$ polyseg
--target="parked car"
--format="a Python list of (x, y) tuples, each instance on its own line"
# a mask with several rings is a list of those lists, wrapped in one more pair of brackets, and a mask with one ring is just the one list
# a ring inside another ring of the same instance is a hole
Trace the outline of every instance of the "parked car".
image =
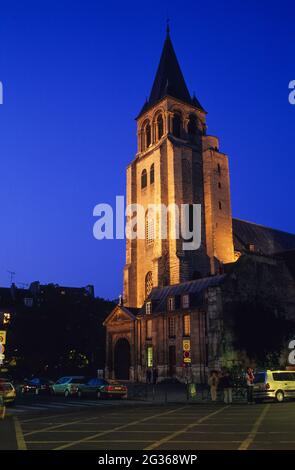
[(90, 396), (98, 398), (127, 398), (127, 387), (123, 385), (116, 381), (110, 380), (106, 380), (102, 378), (92, 378), (83, 384), (79, 385), (78, 390), (78, 397), (81, 398), (84, 396)]
[(278, 402), (282, 402), (288, 398), (295, 398), (295, 372), (289, 371), (276, 371), (266, 370), (255, 374), (254, 382), (253, 395), (255, 401), (258, 402), (262, 401), (265, 399), (274, 399)]
[(24, 382), (20, 387), (20, 391), (22, 394), (29, 393), (33, 393), (37, 395), (41, 394), (39, 393), (47, 394), (51, 393), (51, 388), (53, 384), (53, 382), (47, 379), (41, 378), (32, 378), (34, 379), (24, 381)]
[(83, 376), (64, 376), (66, 377), (61, 377), (57, 382), (52, 385), (52, 393), (56, 395), (60, 394), (65, 396), (66, 397), (77, 395), (79, 387), (85, 383), (85, 377)]
[(2, 382), (1, 380), (1, 393), (3, 397), (3, 400), (4, 404), (14, 404), (16, 396), (16, 391), (13, 385), (9, 382)]

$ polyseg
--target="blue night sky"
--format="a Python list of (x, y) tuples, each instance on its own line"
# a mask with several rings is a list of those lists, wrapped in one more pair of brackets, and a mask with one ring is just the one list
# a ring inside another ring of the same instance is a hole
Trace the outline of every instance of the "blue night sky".
[(0, 76), (4, 89), (4, 103), (0, 108), (0, 147), (1, 169), (0, 200), (1, 229), (0, 236), (0, 286), (9, 285), (9, 270), (16, 271), (15, 281), (27, 283), (37, 280), (75, 286), (94, 283), (97, 295), (112, 298), (117, 297), (121, 290), (124, 259), (124, 241), (96, 241), (92, 234), (94, 205), (101, 202), (114, 204), (115, 196), (125, 193), (125, 168), (134, 156), (136, 149), (136, 131), (134, 119), (150, 91), (164, 41), (167, 12), (171, 20), (171, 38), (188, 86), (208, 112), (208, 133), (219, 136), (221, 150), (230, 156), (232, 207), (234, 216), (295, 233), (295, 219), (293, 215), (295, 156), (294, 141), (295, 107), (288, 103), (288, 83), (295, 78), (294, 46), (295, 42), (295, 1), (225, 0), (148, 2), (81, 0), (1, 1), (0, 5)]

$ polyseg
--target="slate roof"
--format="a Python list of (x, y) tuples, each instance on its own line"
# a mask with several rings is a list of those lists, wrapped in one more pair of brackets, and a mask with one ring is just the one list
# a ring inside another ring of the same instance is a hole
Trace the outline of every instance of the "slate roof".
[(180, 67), (176, 56), (170, 36), (169, 32), (168, 30), (158, 67), (149, 98), (144, 104), (140, 112), (138, 117), (163, 98), (167, 96), (173, 97), (200, 109), (203, 110), (201, 105), (195, 96), (191, 97), (186, 84)]
[(119, 305), (119, 308), (127, 313), (129, 312), (130, 313), (135, 316), (139, 313), (140, 309), (135, 307), (126, 307), (122, 305)]
[(233, 233), (235, 250), (243, 252), (249, 251), (249, 245), (253, 244), (255, 248), (254, 251), (266, 255), (271, 255), (285, 251), (295, 249), (295, 234), (293, 234), (270, 228), (260, 225), (238, 219), (233, 219)]
[[(183, 283), (162, 287), (157, 287), (153, 288), (147, 300), (151, 300), (153, 304), (153, 308), (152, 309), (153, 313), (162, 312), (167, 311), (167, 302), (169, 297), (179, 297), (185, 294), (190, 294), (192, 301), (189, 305), (194, 306), (200, 304), (203, 298), (203, 294), (206, 289), (210, 287), (216, 287), (222, 283), (226, 276), (225, 274), (189, 281)], [(143, 307), (140, 313), (145, 313)]]

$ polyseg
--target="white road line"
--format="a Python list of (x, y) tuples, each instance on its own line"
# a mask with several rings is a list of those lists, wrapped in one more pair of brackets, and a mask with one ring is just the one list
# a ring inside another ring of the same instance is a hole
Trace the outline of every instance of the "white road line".
[[(45, 409), (37, 406), (31, 405), (33, 406), (20, 405), (20, 407), (19, 405), (20, 409), (26, 410), (30, 410), (34, 409), (39, 410)], [(19, 407), (15, 408), (16, 409)]]

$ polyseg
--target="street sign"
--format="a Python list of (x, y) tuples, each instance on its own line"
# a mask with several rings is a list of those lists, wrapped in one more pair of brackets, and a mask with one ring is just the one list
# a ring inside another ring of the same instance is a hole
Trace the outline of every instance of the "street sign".
[(190, 364), (191, 362), (191, 353), (190, 355), (191, 350), (190, 339), (184, 339), (183, 342), (183, 363), (186, 364)]
[(183, 350), (186, 351), (190, 351), (190, 340), (188, 339), (184, 339), (183, 342)]
[(6, 342), (6, 332), (5, 330), (1, 330), (0, 333), (0, 344), (4, 344), (5, 346)]

